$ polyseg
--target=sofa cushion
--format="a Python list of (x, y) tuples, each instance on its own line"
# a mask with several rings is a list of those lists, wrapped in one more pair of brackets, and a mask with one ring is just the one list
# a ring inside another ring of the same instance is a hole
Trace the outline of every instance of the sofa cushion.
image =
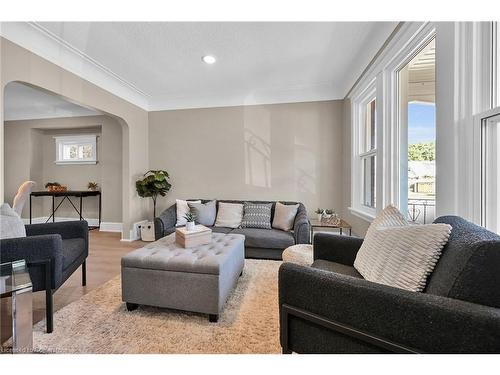
[(353, 267), (338, 263), (321, 259), (317, 259), (312, 263), (311, 267), (314, 268), (337, 273), (362, 279), (362, 275)]
[(240, 227), (243, 215), (243, 204), (219, 202), (218, 206), (218, 210), (216, 220), (214, 226), (219, 227), (236, 228)]
[(83, 238), (75, 238), (71, 239), (66, 239), (62, 240), (63, 258), (63, 269), (67, 268), (82, 255), (85, 249), (85, 242)]
[(293, 235), (289, 232), (285, 232), (280, 230), (272, 229), (244, 228), (234, 229), (230, 234), (241, 234), (245, 235), (245, 247), (277, 249), (284, 249), (295, 244)]
[(280, 202), (276, 202), (273, 220), (272, 225), (273, 228), (282, 230), (287, 231), (291, 230), (293, 228), (296, 215), (299, 208), (299, 204), (290, 205), (290, 204), (287, 205)]
[(213, 233), (220, 233), (227, 234), (233, 231), (233, 229), (231, 228), (224, 227), (220, 227), (210, 226), (212, 227), (208, 227), (212, 230)]
[(444, 216), (436, 219), (434, 223), (445, 223), (453, 227), (448, 243), (443, 249), (443, 253), (430, 277), (425, 293), (443, 296), (494, 307), (500, 308), (500, 236), (481, 227), (456, 216)]
[(213, 226), (216, 218), (216, 202), (217, 201), (213, 200), (205, 203), (188, 202), (188, 205), (191, 211), (195, 216), (196, 223), (206, 226)]
[[(187, 221), (185, 217), (186, 214), (190, 212), (190, 208), (188, 204), (188, 201), (184, 200), (176, 199), (176, 226), (182, 226), (186, 225)], [(189, 202), (194, 203), (201, 203), (201, 200), (195, 200), (197, 201), (189, 200)]]
[(271, 229), (271, 214), (273, 203), (262, 203), (244, 202), (244, 211), (243, 218), (241, 224), (241, 228), (252, 228)]

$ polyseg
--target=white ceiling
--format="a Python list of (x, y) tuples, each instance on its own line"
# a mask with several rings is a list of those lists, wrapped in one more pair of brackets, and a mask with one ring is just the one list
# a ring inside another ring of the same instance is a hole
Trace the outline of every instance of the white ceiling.
[(100, 112), (94, 111), (69, 102), (64, 99), (57, 96), (21, 83), (11, 82), (6, 87), (4, 93), (4, 117), (6, 121), (35, 119), (85, 116), (100, 115)]
[[(38, 22), (40, 23), (2, 23), (2, 35), (21, 45), (148, 110), (321, 100), (342, 99), (358, 77), (394, 29), (397, 22), (271, 22), (267, 23), (205, 22)], [(217, 57), (217, 64), (205, 65), (200, 58), (208, 53)]]

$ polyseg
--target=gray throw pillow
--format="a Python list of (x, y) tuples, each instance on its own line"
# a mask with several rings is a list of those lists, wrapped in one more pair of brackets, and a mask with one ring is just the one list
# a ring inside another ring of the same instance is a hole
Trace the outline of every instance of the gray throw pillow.
[(215, 200), (205, 203), (196, 203), (188, 202), (188, 205), (191, 211), (195, 216), (196, 223), (201, 224), (207, 226), (213, 226), (216, 218), (216, 201)]
[(266, 204), (248, 202), (244, 202), (244, 213), (241, 225), (242, 228), (250, 228), (271, 229), (271, 215), (272, 203)]

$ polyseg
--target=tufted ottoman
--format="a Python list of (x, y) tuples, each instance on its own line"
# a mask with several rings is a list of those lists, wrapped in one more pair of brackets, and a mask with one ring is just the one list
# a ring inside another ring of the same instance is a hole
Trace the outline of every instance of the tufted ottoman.
[(215, 323), (230, 293), (236, 284), (244, 266), (244, 236), (237, 234), (212, 233), (212, 241), (208, 244), (186, 249), (175, 243), (175, 233), (174, 233), (122, 257), (121, 264), (122, 288), (122, 300), (126, 302), (129, 311), (137, 308), (140, 304), (209, 314), (209, 320)]

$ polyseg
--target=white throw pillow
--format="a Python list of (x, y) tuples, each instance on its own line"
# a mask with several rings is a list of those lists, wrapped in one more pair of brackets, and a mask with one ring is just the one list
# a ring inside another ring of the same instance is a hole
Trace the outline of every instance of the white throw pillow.
[(0, 206), (0, 239), (26, 237), (26, 233), (24, 224), (22, 220), (18, 214), (6, 203), (5, 203)]
[(190, 208), (188, 204), (188, 202), (195, 203), (201, 203), (201, 200), (191, 201), (182, 200), (176, 199), (176, 215), (177, 219), (176, 226), (182, 226), (186, 225), (187, 221), (184, 216), (188, 213), (190, 212)]
[(244, 205), (242, 204), (229, 203), (219, 202), (219, 204), (215, 226), (218, 227), (239, 228), (241, 224), (243, 215), (243, 209)]
[(284, 231), (288, 231), (292, 229), (294, 224), (295, 218), (300, 204), (291, 205), (287, 205), (280, 203), (282, 202), (277, 202), (275, 208), (274, 216), (272, 226), (273, 228), (280, 229)]
[(377, 217), (370, 226), (360, 249), (355, 259), (354, 266), (365, 279), (374, 282), (417, 292), (421, 292), (425, 289), (427, 278), (432, 272), (451, 233), (451, 225), (444, 224), (410, 225), (395, 206), (387, 206)]

